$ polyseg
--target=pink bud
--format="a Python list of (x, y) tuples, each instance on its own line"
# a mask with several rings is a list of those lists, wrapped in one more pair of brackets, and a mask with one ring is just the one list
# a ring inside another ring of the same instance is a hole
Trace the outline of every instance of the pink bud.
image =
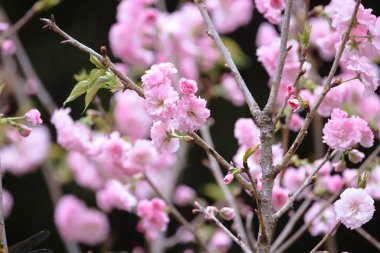
[(189, 79), (181, 78), (179, 82), (179, 86), (181, 93), (189, 95), (195, 94), (198, 89), (197, 87), (197, 83), (193, 80)]
[(229, 184), (233, 181), (234, 177), (231, 173), (228, 173), (224, 178), (224, 182), (225, 184)]
[(361, 152), (356, 149), (354, 149), (350, 151), (348, 155), (349, 160), (353, 163), (359, 163), (364, 159), (365, 155), (365, 154)]
[(333, 164), (334, 170), (337, 172), (342, 172), (346, 167), (346, 162), (343, 160), (339, 160), (339, 161)]
[(13, 40), (7, 39), (3, 41), (1, 45), (2, 51), (3, 49), (4, 54), (9, 55), (11, 55), (15, 53), (16, 51), (16, 46)]
[(32, 109), (27, 112), (26, 112), (24, 116), (25, 116), (26, 120), (34, 126), (38, 126), (42, 124), (42, 121), (40, 112), (36, 109)]
[(288, 94), (290, 95), (294, 94), (296, 90), (294, 86), (292, 85), (288, 85), (287, 88)]
[(298, 99), (293, 95), (289, 98), (288, 103), (289, 107), (294, 111), (297, 111), (295, 110), (299, 109), (300, 103)]
[(235, 210), (233, 208), (227, 207), (222, 207), (224, 208), (220, 209), (219, 213), (220, 217), (224, 219), (225, 220), (232, 220), (234, 218), (235, 214)]
[(22, 125), (18, 125), (18, 130), (21, 136), (26, 137), (28, 137), (32, 131), (33, 130), (25, 125), (21, 124)]

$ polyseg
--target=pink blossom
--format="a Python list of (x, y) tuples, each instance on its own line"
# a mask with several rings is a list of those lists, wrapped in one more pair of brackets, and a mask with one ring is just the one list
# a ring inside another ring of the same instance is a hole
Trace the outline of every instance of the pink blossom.
[(240, 89), (233, 78), (230, 74), (224, 74), (222, 77), (221, 84), (224, 89), (225, 93), (224, 92), (224, 97), (236, 106), (243, 106), (245, 103), (245, 99)]
[(266, 22), (263, 23), (261, 23), (258, 29), (256, 36), (256, 46), (260, 47), (263, 46), (267, 46), (271, 44), (274, 39), (278, 38), (278, 34), (274, 26)]
[(83, 187), (93, 190), (98, 190), (104, 186), (104, 180), (101, 174), (100, 169), (95, 162), (91, 161), (91, 158), (85, 156), (77, 152), (69, 152), (67, 158), (67, 162), (69, 167), (73, 172), (76, 183)]
[(217, 30), (221, 33), (228, 33), (233, 31), (240, 26), (248, 24), (251, 19), (253, 11), (254, 6), (253, 5), (253, 1), (249, 0), (213, 0), (205, 2), (211, 7), (212, 17), (213, 21)]
[(176, 189), (173, 196), (173, 201), (176, 205), (181, 206), (185, 206), (189, 204), (194, 201), (196, 196), (196, 192), (191, 188), (189, 186), (183, 185), (179, 185)]
[[(336, 222), (336, 217), (332, 206), (331, 205), (327, 207), (324, 211), (320, 211), (326, 203), (321, 202), (317, 202), (313, 204), (313, 205), (305, 214), (304, 219), (305, 223), (312, 223), (309, 227), (309, 231), (312, 236), (323, 235), (327, 233), (334, 225)], [(317, 218), (313, 220), (313, 219), (316, 215), (318, 217)], [(322, 212), (321, 216), (319, 214)]]
[(19, 176), (23, 175), (27, 173), (35, 171), (38, 167), (40, 165), (44, 162), (48, 155), (51, 146), (50, 141), (50, 136), (49, 131), (46, 127), (42, 127), (36, 128), (32, 131), (28, 138), (21, 138), (15, 139), (15, 142), (0, 149), (1, 163), (2, 168), (14, 175)]
[(145, 92), (146, 104), (146, 108), (148, 113), (153, 119), (158, 120), (168, 120), (174, 117), (177, 107), (177, 102), (179, 98), (178, 93), (170, 86), (163, 85), (152, 88)]
[(179, 87), (182, 94), (187, 95), (192, 95), (196, 93), (198, 89), (197, 84), (194, 80), (183, 78), (182, 77), (179, 81)]
[(116, 180), (109, 180), (106, 184), (104, 189), (97, 192), (96, 197), (98, 206), (105, 212), (110, 212), (114, 208), (130, 212), (135, 207), (137, 203), (137, 199), (129, 192), (127, 187), (120, 182)]
[(301, 128), (304, 123), (304, 118), (300, 117), (299, 114), (295, 113), (293, 113), (290, 118), (289, 125), (289, 129), (295, 132), (298, 132)]
[(210, 110), (206, 108), (206, 100), (198, 97), (192, 96), (184, 96), (178, 103), (177, 107), (177, 111), (175, 119), (176, 125), (176, 129), (186, 132), (192, 132), (197, 130), (204, 124), (205, 124), (210, 115)]
[(3, 214), (5, 219), (7, 219), (10, 215), (13, 207), (14, 201), (13, 197), (12, 196), (7, 190), (3, 188), (2, 191), (3, 209)]
[(5, 39), (1, 44), (1, 48), (2, 50), (5, 55), (13, 55), (16, 51), (17, 50), (16, 45), (13, 40), (9, 39)]
[(327, 178), (326, 179), (327, 188), (329, 192), (334, 193), (340, 192), (343, 188), (344, 184), (344, 182), (343, 178), (339, 175), (334, 175)]
[(155, 64), (151, 66), (152, 67), (148, 70), (144, 72), (146, 73), (141, 77), (144, 87), (145, 90), (149, 90), (160, 85), (169, 86), (171, 85), (171, 78), (173, 74), (177, 73), (177, 70), (172, 63), (168, 62), (165, 63)]
[(236, 121), (234, 131), (234, 135), (237, 140), (238, 140), (238, 144), (241, 146), (249, 147), (253, 147), (260, 143), (260, 133), (259, 129), (256, 125), (251, 118), (241, 118)]
[(339, 34), (336, 31), (332, 30), (327, 20), (323, 18), (313, 18), (309, 21), (312, 28), (310, 36), (310, 42), (316, 45), (319, 51), (322, 58), (327, 61), (332, 59), (335, 55), (336, 50), (334, 45), (339, 42), (340, 38)]
[(348, 156), (349, 160), (353, 163), (359, 163), (364, 159), (365, 155), (365, 154), (361, 152), (356, 149), (352, 149), (348, 154)]
[(265, 18), (266, 18), (273, 24), (278, 24), (281, 20), (281, 13), (285, 6), (285, 1), (283, 0), (255, 0), (256, 6), (259, 12), (263, 14)]
[(230, 173), (228, 173), (224, 178), (224, 184), (228, 184), (232, 183), (232, 182), (234, 179), (234, 175)]
[(353, 55), (351, 58), (348, 62), (347, 70), (348, 69), (356, 72), (361, 75), (360, 76), (361, 83), (364, 85), (365, 89), (365, 95), (367, 96), (373, 93), (377, 88), (379, 84), (379, 73), (377, 67), (369, 62), (369, 59), (365, 57), (361, 57)]
[[(342, 104), (350, 99), (351, 93), (350, 85), (344, 84), (345, 85), (340, 85), (331, 89), (327, 94), (318, 109), (318, 113), (322, 116), (325, 117), (329, 117), (331, 114), (333, 109), (341, 107)], [(323, 87), (321, 86), (314, 90), (314, 95), (319, 95), (321, 91), (322, 93)]]
[(348, 188), (340, 195), (340, 199), (334, 203), (334, 207), (337, 217), (347, 228), (352, 229), (356, 229), (360, 227), (364, 224), (371, 220), (375, 210), (374, 204), (374, 200), (362, 189)]
[(130, 90), (126, 90), (126, 91), (115, 94), (115, 107), (113, 113), (116, 125), (118, 130), (123, 134), (129, 137), (134, 140), (141, 138), (146, 138), (149, 134), (149, 130), (152, 124), (152, 120), (146, 111), (145, 104), (145, 100), (138, 95), (135, 91)]
[(347, 113), (337, 108), (335, 108), (332, 113), (331, 118), (324, 127), (323, 132), (323, 142), (330, 146), (331, 148), (343, 151), (347, 150), (354, 146), (355, 144), (360, 143), (362, 146), (369, 147), (373, 145), (373, 133), (369, 128), (367, 122), (362, 119), (358, 117), (354, 117), (348, 118)]
[(221, 230), (217, 230), (213, 235), (210, 240), (208, 244), (208, 248), (214, 252), (218, 252), (225, 253), (229, 250), (232, 245), (232, 240), (230, 236), (225, 232)]
[(58, 203), (55, 210), (54, 220), (60, 234), (64, 240), (75, 242), (78, 242), (89, 245), (96, 245), (106, 240), (110, 229), (107, 217), (102, 213), (94, 209), (87, 208), (84, 202), (71, 195), (66, 195), (61, 198)]
[(296, 88), (292, 85), (287, 85), (287, 90), (289, 95), (293, 95), (296, 91)]
[(346, 164), (345, 160), (341, 160), (343, 159), (336, 161), (338, 162), (333, 163), (333, 165), (335, 172), (341, 172), (345, 170), (346, 168)]
[(25, 113), (25, 116), (26, 120), (34, 126), (38, 126), (42, 124), (42, 121), (40, 112), (36, 109), (32, 109)]
[(228, 220), (228, 221), (233, 219), (235, 215), (235, 210), (232, 208), (228, 207), (224, 207), (220, 209), (219, 212), (220, 218), (221, 216), (224, 220)]
[(290, 167), (285, 170), (285, 171), (283, 183), (286, 189), (287, 189), (292, 193), (296, 191), (299, 188), (306, 178), (306, 173), (305, 169), (301, 167), (297, 169), (292, 167)]
[(138, 224), (138, 231), (143, 232), (152, 239), (156, 237), (158, 231), (164, 231), (167, 229), (167, 225), (169, 221), (169, 217), (165, 211), (166, 205), (164, 201), (158, 198), (155, 198), (151, 200), (143, 200), (138, 203), (137, 208), (137, 215), (141, 218)]
[(286, 203), (289, 198), (289, 196), (290, 192), (286, 189), (279, 187), (274, 187), (272, 193), (272, 206), (275, 211), (276, 211), (280, 210), (282, 206)]
[(291, 95), (288, 101), (288, 106), (294, 111), (298, 110), (300, 106), (300, 102), (298, 98), (293, 95)]
[(174, 153), (178, 150), (180, 146), (179, 139), (171, 136), (172, 131), (170, 122), (166, 122), (158, 121), (156, 122), (155, 122), (151, 129), (151, 136), (153, 143), (155, 147), (159, 153), (169, 152), (170, 153)]

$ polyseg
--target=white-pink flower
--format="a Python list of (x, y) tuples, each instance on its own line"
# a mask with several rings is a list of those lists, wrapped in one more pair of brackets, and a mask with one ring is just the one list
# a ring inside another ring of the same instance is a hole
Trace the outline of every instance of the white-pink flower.
[(179, 185), (176, 189), (173, 196), (173, 201), (176, 205), (181, 206), (185, 206), (189, 204), (193, 201), (194, 201), (196, 196), (196, 192), (193, 189), (186, 185)]
[(158, 235), (158, 231), (164, 231), (167, 229), (167, 225), (169, 221), (169, 217), (165, 211), (166, 205), (164, 201), (158, 198), (155, 198), (151, 200), (142, 200), (138, 203), (137, 208), (137, 215), (141, 218), (138, 224), (137, 228), (140, 232), (144, 232), (149, 239), (155, 239)]
[(367, 95), (373, 94), (374, 91), (378, 88), (379, 84), (379, 72), (377, 66), (371, 63), (369, 59), (368, 58), (363, 56), (361, 57), (355, 55), (351, 57), (351, 58), (348, 62), (348, 64), (347, 69), (352, 70), (360, 74), (360, 79), (365, 88), (365, 95), (369, 96)]
[(179, 98), (179, 94), (174, 90), (172, 86), (166, 85), (161, 85), (156, 87), (152, 88), (145, 92), (146, 104), (146, 108), (148, 113), (153, 119), (158, 120), (168, 120), (174, 117), (177, 105), (177, 102)]
[(250, 147), (254, 147), (258, 144), (260, 143), (260, 131), (252, 119), (248, 118), (241, 118), (236, 121), (234, 129), (234, 137), (238, 140), (238, 144), (241, 146)]
[(374, 204), (374, 200), (362, 189), (348, 188), (340, 195), (340, 199), (334, 203), (334, 207), (337, 217), (347, 228), (352, 229), (356, 229), (360, 227), (364, 224), (371, 220), (375, 210)]
[(182, 94), (188, 95), (192, 95), (196, 93), (198, 89), (197, 84), (194, 80), (183, 78), (182, 77), (179, 81), (179, 87)]
[(222, 77), (221, 84), (223, 87), (225, 92), (224, 95), (225, 98), (230, 101), (236, 106), (243, 106), (245, 103), (245, 99), (243, 94), (233, 78), (230, 74), (224, 74)]
[(151, 134), (151, 138), (155, 147), (159, 153), (169, 152), (170, 153), (174, 153), (178, 150), (180, 145), (179, 140), (179, 139), (172, 136), (171, 135), (172, 131), (170, 122), (166, 121), (164, 122), (160, 121), (156, 121), (153, 125), (150, 132)]

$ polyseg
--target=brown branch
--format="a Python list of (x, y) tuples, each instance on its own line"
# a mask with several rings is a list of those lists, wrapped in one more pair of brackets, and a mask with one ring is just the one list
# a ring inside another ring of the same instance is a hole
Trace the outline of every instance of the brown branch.
[[(3, 251), (6, 253), (8, 253), (8, 249), (6, 235), (5, 225), (4, 218), (3, 201), (3, 197), (2, 178), (1, 171), (0, 173), (0, 248), (1, 252)], [(1, 163), (0, 165), (1, 167)]]
[(355, 230), (357, 232), (365, 239), (373, 245), (376, 249), (380, 251), (380, 242), (377, 240), (370, 234), (362, 228), (359, 228)]
[(333, 84), (332, 81), (339, 65), (339, 63), (346, 45), (349, 39), (350, 34), (354, 26), (355, 22), (355, 18), (359, 7), (362, 0), (357, 0), (355, 6), (354, 10), (350, 19), (349, 26), (343, 37), (342, 41), (337, 53), (331, 69), (329, 74), (327, 78), (326, 84), (320, 95), (318, 96), (317, 100), (311, 110), (306, 116), (304, 124), (298, 134), (296, 138), (291, 147), (285, 155), (281, 162), (276, 166), (276, 173), (278, 173), (287, 166), (291, 158), (295, 153), (302, 142), (307, 133), (310, 124), (319, 107), (326, 95), (330, 90)]
[(323, 238), (309, 253), (315, 253), (324, 243), (335, 231), (340, 225), (341, 223), (339, 220), (329, 231)]
[(290, 22), (291, 15), (291, 11), (293, 0), (287, 0), (286, 3), (285, 12), (282, 20), (281, 31), (280, 53), (276, 67), (276, 69), (272, 87), (270, 93), (268, 101), (263, 111), (270, 111), (274, 114), (274, 106), (276, 102), (278, 94), (281, 81), (287, 53), (287, 45), (288, 37)]
[(229, 51), (224, 44), (218, 33), (215, 28), (206, 8), (205, 1), (203, 0), (194, 0), (202, 16), (207, 30), (206, 31), (208, 35), (212, 38), (217, 46), (221, 52), (228, 67), (231, 73), (243, 94), (255, 122), (257, 122), (259, 116), (261, 112), (260, 108), (257, 103), (254, 99), (246, 84), (236, 66), (233, 60)]

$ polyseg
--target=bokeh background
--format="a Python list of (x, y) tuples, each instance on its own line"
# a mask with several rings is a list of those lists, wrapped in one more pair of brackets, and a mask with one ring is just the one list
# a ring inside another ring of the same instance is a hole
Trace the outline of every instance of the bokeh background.
[[(83, 68), (91, 68), (87, 55), (70, 46), (59, 44), (60, 38), (55, 34), (43, 29), (39, 18), (54, 15), (58, 24), (67, 32), (85, 44), (95, 49), (103, 45), (108, 45), (108, 32), (110, 27), (115, 21), (116, 8), (119, 1), (113, 0), (62, 0), (62, 3), (53, 9), (38, 15), (20, 31), (19, 36), (37, 72), (47, 89), (58, 105), (62, 105), (75, 83), (73, 75)], [(7, 174), (4, 180), (4, 185), (14, 195), (15, 203), (11, 216), (6, 222), (7, 233), (9, 244), (20, 241), (41, 230), (49, 230), (53, 233), (43, 246), (51, 249), (55, 252), (65, 252), (53, 223), (53, 208), (41, 172), (37, 171), (22, 177), (15, 177)], [(257, 63), (255, 55), (255, 35), (259, 24), (264, 20), (256, 11), (252, 20), (248, 26), (242, 27), (231, 35), (239, 44), (244, 52), (250, 59), (250, 64), (242, 70), (242, 74), (257, 101), (261, 106), (265, 103), (268, 93), (267, 82), (268, 78), (264, 69)], [(247, 108), (237, 108), (222, 99), (215, 99), (209, 104), (216, 123), (212, 128), (212, 132), (217, 150), (226, 157), (232, 158), (237, 148), (237, 144), (233, 137), (233, 126), (237, 118), (250, 116)], [(133, 230), (137, 220), (127, 213), (114, 211), (110, 217), (112, 229), (121, 236), (115, 241), (114, 251), (129, 250), (135, 245), (141, 245), (144, 238)], [(203, 151), (193, 145), (190, 152), (190, 158), (183, 176), (184, 183), (199, 189), (213, 178), (207, 169), (199, 162), (206, 157)], [(356, 233), (341, 227), (337, 241), (341, 252), (350, 249), (349, 253), (378, 252)], [(1, 0), (0, 2), (12, 22), (17, 21), (33, 4), (34, 0)], [(73, 184), (69, 184), (64, 187), (65, 192), (77, 194), (90, 205), (95, 205), (95, 199), (93, 194)], [(311, 248), (320, 238), (313, 238), (306, 235), (287, 252), (299, 252), (300, 244), (305, 248)], [(380, 212), (365, 228), (380, 241), (379, 225), (380, 221)], [(373, 8), (376, 15), (380, 15), (380, 2), (376, 0), (363, 0), (363, 4), (368, 8)], [(80, 99), (70, 104), (77, 119), (83, 109), (83, 101)], [(305, 156), (315, 151), (310, 144), (312, 138), (308, 137), (300, 150)], [(104, 106), (107, 107), (110, 96), (105, 91), (101, 96)], [(167, 0), (169, 10), (173, 10), (179, 2), (175, 0)], [(330, 1), (311, 0), (311, 6), (325, 4)], [(326, 74), (332, 64), (325, 64), (321, 69), (321, 74)], [(183, 209), (186, 215), (191, 218), (191, 209)], [(101, 252), (101, 248), (91, 248), (95, 252)], [(90, 248), (82, 247), (84, 253)], [(238, 248), (234, 247), (233, 252), (239, 252)], [(178, 247), (171, 252), (180, 252)], [(44, 117), (44, 122), (49, 122), (48, 118)]]

